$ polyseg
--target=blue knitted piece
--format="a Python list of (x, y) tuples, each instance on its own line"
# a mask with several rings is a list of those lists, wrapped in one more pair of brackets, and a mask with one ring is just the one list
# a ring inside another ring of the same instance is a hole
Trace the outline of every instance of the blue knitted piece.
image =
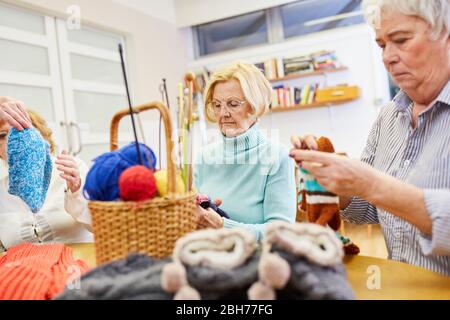
[(300, 168), (300, 177), (304, 177), (304, 187), (306, 191), (315, 192), (322, 192), (326, 193), (327, 191), (326, 189), (322, 187), (312, 175), (306, 170), (302, 168)]
[(52, 170), (52, 163), (49, 145), (35, 128), (26, 129), (22, 131), (18, 131), (12, 127), (9, 133), (7, 141), (7, 152), (9, 171), (9, 193), (19, 197), (27, 204), (33, 213), (37, 213), (42, 207), (44, 203), (50, 182)]
[[(137, 154), (135, 143), (132, 143), (116, 151), (105, 153), (94, 159), (94, 163), (88, 173), (86, 179), (83, 192), (86, 199), (94, 201), (112, 201), (120, 199), (118, 182), (120, 174), (128, 168), (139, 164), (138, 153)], [(146, 167), (154, 171), (157, 160), (153, 150), (144, 144), (140, 143), (139, 148), (145, 168)]]

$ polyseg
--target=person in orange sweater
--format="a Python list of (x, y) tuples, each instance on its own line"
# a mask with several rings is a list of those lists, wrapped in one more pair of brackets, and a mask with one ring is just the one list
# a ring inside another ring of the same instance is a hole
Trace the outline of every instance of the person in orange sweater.
[(61, 244), (55, 244), (37, 245), (26, 243), (14, 247), (9, 250), (6, 255), (0, 256), (0, 300), (48, 300), (53, 298), (64, 290), (65, 286), (76, 288), (80, 276), (90, 269), (85, 262), (80, 260), (75, 260), (72, 255), (72, 249)]

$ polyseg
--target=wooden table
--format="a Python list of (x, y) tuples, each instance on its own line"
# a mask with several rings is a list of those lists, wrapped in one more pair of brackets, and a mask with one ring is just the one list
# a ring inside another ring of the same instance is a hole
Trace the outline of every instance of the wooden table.
[[(357, 299), (369, 300), (380, 299), (392, 300), (405, 299), (446, 299), (450, 300), (450, 277), (443, 276), (425, 269), (394, 261), (363, 256), (351, 256), (345, 258), (344, 262), (347, 269), (349, 281), (353, 288)], [(74, 244), (69, 246), (73, 248), (75, 258), (82, 259), (87, 262), (89, 266), (95, 267), (95, 250), (93, 244)], [(380, 288), (376, 288), (379, 282)]]

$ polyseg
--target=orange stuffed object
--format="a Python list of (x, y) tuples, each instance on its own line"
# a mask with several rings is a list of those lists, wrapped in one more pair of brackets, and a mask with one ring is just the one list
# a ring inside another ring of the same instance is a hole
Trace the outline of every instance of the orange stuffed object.
[[(301, 202), (300, 208), (304, 211), (306, 211), (309, 222), (316, 223), (323, 226), (329, 225), (333, 230), (338, 231), (341, 225), (339, 201), (339, 197), (333, 193), (329, 192), (318, 183), (314, 176), (304, 169), (300, 168)], [(329, 139), (325, 137), (321, 137), (316, 140), (318, 147), (318, 151), (331, 153), (335, 152), (333, 145)], [(343, 243), (345, 252), (347, 254), (359, 254), (359, 248), (348, 239), (337, 232), (337, 234)]]
[[(319, 185), (316, 179), (307, 171), (301, 168), (300, 167), (301, 176), (301, 180), (303, 183), (301, 209), (307, 212), (308, 219), (310, 222), (319, 224), (323, 226), (329, 225), (335, 231), (340, 228), (341, 221), (339, 211), (339, 198), (334, 194), (329, 192)], [(329, 139), (325, 137), (320, 137), (317, 141), (318, 151), (331, 153), (335, 153), (333, 145)]]

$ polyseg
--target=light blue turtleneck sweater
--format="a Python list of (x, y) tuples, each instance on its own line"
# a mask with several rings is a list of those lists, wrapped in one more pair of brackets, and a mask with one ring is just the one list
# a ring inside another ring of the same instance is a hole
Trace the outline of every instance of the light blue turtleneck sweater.
[(194, 184), (198, 192), (209, 195), (212, 199), (220, 198), (223, 202), (221, 208), (230, 215), (230, 219), (224, 219), (224, 228), (245, 228), (254, 234), (258, 241), (263, 237), (266, 224), (271, 221), (280, 220), (291, 222), (295, 222), (296, 212), (296, 194), (294, 165), (293, 161), (288, 155), (288, 149), (279, 143), (267, 139), (259, 132), (257, 123), (241, 135), (231, 138), (223, 137), (221, 141), (205, 146), (197, 155), (194, 165)]

